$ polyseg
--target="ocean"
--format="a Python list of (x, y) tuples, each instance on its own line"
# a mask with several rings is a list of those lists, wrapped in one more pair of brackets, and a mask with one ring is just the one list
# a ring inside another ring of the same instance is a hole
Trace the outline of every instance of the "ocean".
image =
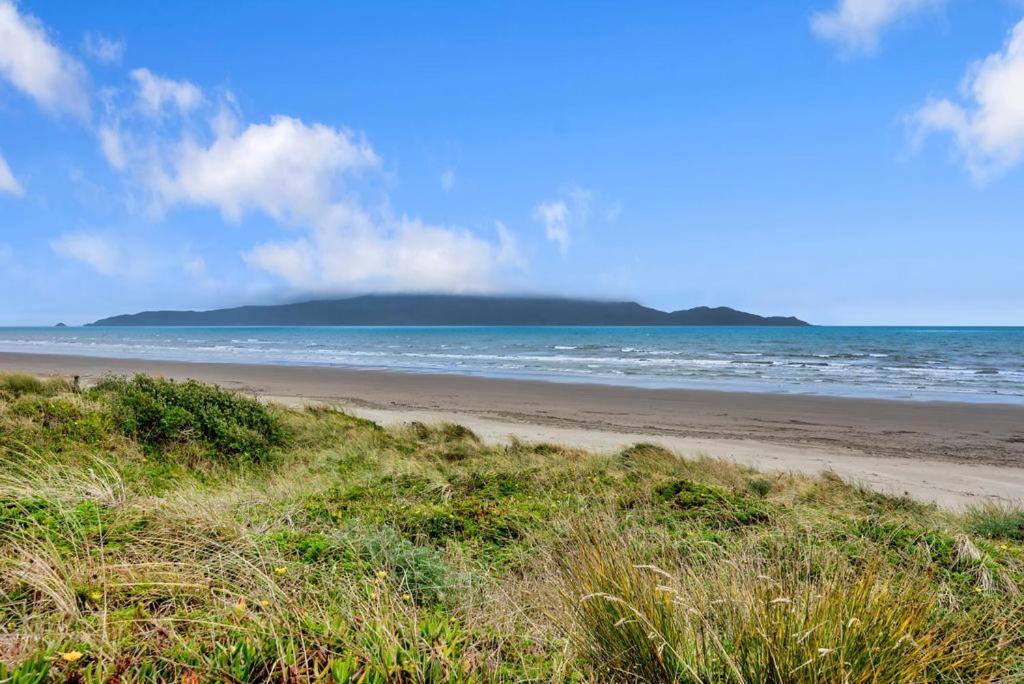
[(162, 360), (311, 365), (563, 381), (610, 383), (648, 387), (673, 387), (909, 399), (1024, 403), (1024, 328), (942, 327), (814, 327), (798, 328), (710, 327), (260, 327), (0, 328), (0, 351), (81, 355)]

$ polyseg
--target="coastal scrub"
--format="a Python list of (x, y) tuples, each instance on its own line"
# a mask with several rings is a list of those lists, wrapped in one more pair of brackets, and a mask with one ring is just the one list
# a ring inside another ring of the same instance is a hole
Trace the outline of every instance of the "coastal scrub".
[(827, 682), (1013, 681), (1024, 676), (1022, 541), (1019, 510), (1006, 506), (955, 514), (903, 497), (888, 497), (830, 477), (761, 472), (704, 457), (684, 458), (651, 444), (599, 455), (548, 443), (488, 445), (463, 426), (411, 424), (389, 430), (328, 407), (286, 409), (210, 386), (141, 377), (109, 379), (80, 393), (69, 383), (0, 378), (0, 681), (141, 681), (436, 682), (486, 681)]

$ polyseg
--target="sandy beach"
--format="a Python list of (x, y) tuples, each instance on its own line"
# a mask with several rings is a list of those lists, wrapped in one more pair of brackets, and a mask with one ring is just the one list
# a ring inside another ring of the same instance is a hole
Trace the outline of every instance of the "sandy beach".
[(87, 383), (106, 374), (149, 373), (176, 378), (194, 378), (292, 405), (322, 401), (385, 424), (414, 420), (458, 422), (469, 426), (490, 442), (516, 438), (555, 442), (606, 452), (640, 441), (657, 443), (687, 456), (703, 453), (764, 469), (813, 473), (827, 470), (885, 492), (907, 494), (952, 508), (987, 499), (1024, 499), (1024, 405), (902, 401), (672, 389), (646, 389), (617, 386), (495, 379), (441, 374), (415, 374), (319, 367), (177, 362), (48, 355), (0, 353), (0, 370), (39, 374), (79, 375)]

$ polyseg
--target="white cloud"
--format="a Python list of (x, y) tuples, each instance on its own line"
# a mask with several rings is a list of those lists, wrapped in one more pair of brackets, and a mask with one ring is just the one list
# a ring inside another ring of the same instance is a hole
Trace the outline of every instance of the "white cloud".
[(71, 113), (83, 117), (88, 115), (90, 107), (87, 92), (85, 71), (79, 63), (64, 53), (51, 42), (40, 22), (33, 17), (20, 14), (17, 7), (9, 0), (0, 0), (0, 75), (46, 110)]
[(564, 200), (549, 202), (542, 202), (534, 209), (534, 217), (544, 225), (546, 238), (557, 243), (561, 252), (565, 254), (568, 250), (570, 237), (568, 224), (569, 216), (569, 208)]
[(876, 49), (882, 32), (893, 24), (921, 11), (941, 5), (944, 0), (839, 0), (838, 5), (830, 11), (814, 13), (811, 22), (812, 31), (820, 38), (835, 43), (844, 51), (850, 53), (868, 53)]
[[(369, 212), (350, 186), (355, 179), (382, 164), (370, 144), (352, 132), (284, 116), (275, 116), (267, 123), (241, 126), (231, 112), (223, 108), (209, 121), (212, 137), (206, 144), (186, 135), (178, 144), (164, 144), (155, 162), (136, 152), (138, 141), (132, 138), (128, 156), (120, 154), (125, 141), (110, 130), (108, 158), (115, 166), (127, 157), (127, 171), (138, 174), (154, 195), (158, 208), (165, 211), (179, 205), (204, 206), (219, 210), (226, 220), (239, 223), (249, 213), (258, 213), (301, 233), (297, 238), (262, 242), (242, 255), (248, 266), (269, 273), (295, 289), (306, 291), (335, 291), (344, 289), (477, 291), (490, 288), (495, 274), (503, 268), (517, 268), (521, 262), (512, 236), (499, 228), (496, 244), (458, 227), (435, 225), (410, 217), (394, 218), (386, 207)], [(151, 140), (140, 147), (160, 147)]]
[(119, 125), (114, 123), (108, 123), (100, 126), (98, 133), (103, 154), (110, 165), (117, 170), (123, 170), (127, 164), (127, 157)]
[(506, 256), (505, 247), (497, 247), (464, 230), (427, 224), (417, 219), (401, 218), (392, 225), (382, 226), (368, 223), (365, 216), (347, 216), (348, 222), (343, 220), (316, 228), (299, 240), (261, 244), (245, 254), (244, 258), (250, 265), (274, 274), (296, 289), (319, 291), (334, 291), (366, 286), (378, 290), (482, 291), (490, 288), (496, 266)]
[(557, 243), (562, 254), (567, 254), (570, 242), (570, 228), (583, 226), (589, 221), (593, 199), (593, 192), (578, 185), (574, 185), (569, 188), (566, 199), (542, 202), (535, 207), (533, 214), (535, 219), (544, 225), (546, 238)]
[[(185, 125), (193, 123), (192, 115), (206, 104), (202, 89), (188, 81), (168, 79), (158, 75), (145, 68), (137, 68), (129, 74), (136, 87), (132, 89), (105, 88), (98, 91), (98, 98), (103, 106), (104, 114), (96, 130), (102, 153), (111, 167), (124, 172), (128, 167), (146, 174), (152, 174), (154, 167), (158, 169), (170, 143), (165, 126), (169, 124)], [(215, 129), (220, 133), (222, 120), (233, 119), (230, 108), (222, 105), (221, 114), (214, 115)], [(221, 102), (231, 102), (231, 93), (226, 93)], [(162, 118), (170, 114), (177, 115), (172, 119)], [(154, 119), (161, 119), (155, 126)]]
[(23, 188), (13, 174), (8, 164), (4, 158), (0, 155), (0, 194), (9, 194), (19, 196), (23, 194)]
[(440, 177), (441, 188), (446, 192), (453, 190), (456, 184), (456, 176), (453, 170), (445, 170)]
[(160, 174), (155, 183), (155, 189), (165, 206), (181, 203), (216, 207), (229, 220), (238, 221), (247, 210), (260, 211), (283, 223), (297, 225), (323, 221), (332, 210), (334, 196), (344, 175), (364, 168), (378, 166), (379, 160), (371, 147), (348, 132), (319, 124), (308, 125), (295, 118), (276, 116), (267, 124), (252, 124), (236, 134), (226, 127), (207, 147), (186, 138), (172, 154), (170, 169)]
[(969, 68), (961, 86), (964, 103), (957, 103), (947, 99), (932, 100), (920, 108), (913, 118), (916, 128), (917, 141), (934, 132), (950, 134), (970, 171), (980, 182), (1009, 169), (1024, 160), (1024, 20), (1021, 20), (1012, 30), (1002, 51), (992, 54)]
[[(513, 236), (502, 225), (493, 239), (484, 239), (463, 228), (434, 224), (405, 216), (395, 218), (383, 193), (367, 210), (358, 190), (378, 176), (381, 160), (365, 138), (349, 130), (277, 115), (264, 123), (243, 124), (231, 92), (208, 99), (188, 82), (166, 80), (140, 68), (131, 74), (139, 86), (137, 99), (128, 102), (128, 94), (112, 90), (103, 95), (107, 112), (98, 132), (100, 146), (110, 166), (122, 172), (148, 194), (150, 207), (158, 215), (180, 206), (206, 207), (219, 211), (225, 220), (238, 224), (251, 215), (264, 215), (297, 234), (285, 239), (266, 239), (241, 254), (248, 265), (302, 291), (336, 291), (344, 289), (476, 291), (490, 289), (498, 272), (523, 267)], [(196, 282), (212, 282), (204, 259), (187, 254), (176, 268)], [(153, 113), (171, 111), (181, 116), (154, 118)]]
[(51, 247), (60, 255), (87, 265), (102, 275), (113, 275), (124, 272), (125, 266), (121, 249), (110, 237), (101, 234), (82, 232), (66, 233), (51, 241)]
[(89, 32), (84, 35), (82, 42), (82, 51), (93, 60), (103, 64), (115, 64), (121, 61), (125, 48), (124, 40), (115, 40), (94, 32)]
[(189, 81), (180, 81), (162, 77), (155, 74), (145, 68), (139, 68), (131, 71), (131, 76), (138, 86), (138, 101), (140, 109), (145, 113), (155, 116), (163, 112), (166, 105), (172, 105), (178, 112), (186, 113), (195, 109), (202, 101), (203, 97), (201, 89)]

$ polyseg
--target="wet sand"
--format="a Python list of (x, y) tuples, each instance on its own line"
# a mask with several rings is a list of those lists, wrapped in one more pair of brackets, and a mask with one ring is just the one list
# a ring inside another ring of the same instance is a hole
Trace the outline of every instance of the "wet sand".
[(826, 469), (884, 491), (910, 494), (951, 507), (987, 498), (1024, 499), (1024, 405), (904, 401), (674, 389), (647, 389), (605, 385), (496, 379), (437, 374), (418, 374), (334, 368), (112, 359), (56, 355), (0, 353), (0, 371), (81, 376), (86, 383), (107, 374), (144, 372), (176, 378), (194, 378), (288, 403), (327, 402), (384, 423), (420, 420), (463, 422), (491, 441), (516, 436), (537, 441), (554, 441), (597, 450), (611, 450), (636, 441), (657, 442), (686, 455), (701, 452), (767, 469), (818, 472)]

